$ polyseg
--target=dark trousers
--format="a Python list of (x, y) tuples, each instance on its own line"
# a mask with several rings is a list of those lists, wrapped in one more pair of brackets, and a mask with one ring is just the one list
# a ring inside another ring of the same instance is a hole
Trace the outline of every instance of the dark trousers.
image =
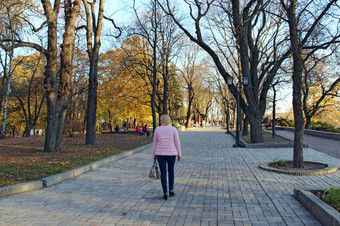
[(164, 194), (167, 194), (167, 172), (168, 170), (169, 178), (169, 190), (172, 191), (173, 191), (174, 185), (174, 168), (176, 157), (177, 156), (156, 156), (158, 161), (161, 175), (161, 181)]

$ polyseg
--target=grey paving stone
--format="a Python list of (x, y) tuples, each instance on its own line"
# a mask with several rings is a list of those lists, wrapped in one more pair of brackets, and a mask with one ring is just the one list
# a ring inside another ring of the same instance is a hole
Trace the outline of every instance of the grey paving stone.
[[(71, 180), (43, 189), (0, 198), (0, 225), (156, 225), (287, 225), (319, 225), (318, 221), (296, 200), (292, 196), (294, 188), (298, 189), (311, 188), (322, 188), (326, 186), (340, 187), (340, 172), (319, 176), (295, 176), (279, 174), (259, 169), (258, 164), (271, 161), (277, 157), (292, 160), (293, 152), (292, 148), (255, 149), (247, 148), (233, 148), (234, 139), (217, 126), (180, 132), (183, 156), (182, 161), (176, 163), (175, 191), (176, 195), (166, 201), (162, 199), (160, 180), (150, 180), (147, 176), (152, 163), (151, 148), (100, 167)], [(307, 147), (304, 152), (305, 160), (329, 163), (340, 167), (340, 161)]]

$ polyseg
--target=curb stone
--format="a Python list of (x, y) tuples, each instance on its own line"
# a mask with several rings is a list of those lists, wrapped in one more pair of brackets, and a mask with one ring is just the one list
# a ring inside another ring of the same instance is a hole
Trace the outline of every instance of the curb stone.
[(319, 220), (319, 221), (322, 225), (333, 226), (340, 226), (340, 213), (333, 208), (327, 204), (325, 203), (312, 193), (321, 191), (323, 190), (298, 190), (294, 189), (294, 196), (298, 201), (302, 203), (304, 207), (310, 211), (315, 218)]
[(118, 160), (129, 156), (142, 151), (148, 148), (152, 147), (152, 143), (150, 143), (134, 149), (107, 157), (84, 166), (80, 167), (58, 174), (54, 175), (35, 181), (28, 182), (9, 186), (1, 187), (0, 190), (0, 197), (12, 195), (29, 191), (41, 189), (47, 187), (49, 187), (62, 182), (68, 179), (71, 179), (76, 177), (87, 172), (92, 171), (104, 165)]
[[(304, 176), (321, 175), (335, 173), (338, 169), (338, 167), (331, 165), (323, 163), (320, 163), (327, 165), (327, 167), (323, 169), (313, 170), (300, 171), (288, 170), (282, 170), (277, 168), (271, 167), (268, 165), (272, 162), (269, 162), (261, 164), (258, 167), (264, 170), (285, 174), (292, 175)], [(304, 161), (307, 162), (311, 162), (309, 161)]]
[(11, 195), (25, 192), (35, 190), (42, 189), (43, 187), (43, 182), (41, 181), (33, 181), (31, 182), (25, 182), (27, 183), (18, 184), (2, 187), (0, 189), (0, 197), (8, 196)]

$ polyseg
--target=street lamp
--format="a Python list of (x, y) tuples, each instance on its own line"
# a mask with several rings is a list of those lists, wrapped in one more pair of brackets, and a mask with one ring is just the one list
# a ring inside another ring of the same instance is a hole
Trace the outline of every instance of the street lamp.
[[(241, 115), (240, 108), (240, 97), (242, 90), (242, 83), (240, 79), (239, 81), (236, 92), (237, 111), (236, 126), (236, 143), (232, 146), (235, 147), (243, 147), (245, 146), (240, 143), (240, 119)], [(227, 79), (227, 83), (229, 87), (230, 86), (233, 84), (233, 77), (229, 76)], [(245, 86), (246, 87), (249, 83), (248, 77), (243, 77), (243, 86)]]
[(229, 134), (230, 130), (229, 132), (229, 127), (230, 121), (229, 123), (230, 117), (230, 112), (229, 108), (230, 110), (230, 105), (231, 103), (232, 106), (234, 103), (234, 99), (232, 98), (231, 97), (230, 102), (230, 104), (229, 105), (229, 101), (227, 107), (227, 125), (228, 131), (227, 131)]
[[(224, 97), (223, 96), (223, 101), (224, 111), (226, 114), (225, 119), (226, 117), (226, 128), (227, 130), (225, 134), (229, 134), (230, 133), (229, 126), (230, 110), (229, 112), (230, 104), (232, 104), (233, 106), (234, 100), (232, 97), (228, 102), (227, 99)], [(225, 107), (227, 106), (227, 111), (225, 111)]]

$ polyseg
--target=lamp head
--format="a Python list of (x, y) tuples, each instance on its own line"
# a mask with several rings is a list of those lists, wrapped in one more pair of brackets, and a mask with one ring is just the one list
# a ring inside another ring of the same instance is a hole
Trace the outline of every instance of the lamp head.
[(246, 86), (249, 84), (249, 79), (246, 75), (244, 78), (243, 76), (243, 85)]
[(228, 76), (227, 79), (227, 85), (230, 86), (233, 84), (233, 77), (232, 76)]

